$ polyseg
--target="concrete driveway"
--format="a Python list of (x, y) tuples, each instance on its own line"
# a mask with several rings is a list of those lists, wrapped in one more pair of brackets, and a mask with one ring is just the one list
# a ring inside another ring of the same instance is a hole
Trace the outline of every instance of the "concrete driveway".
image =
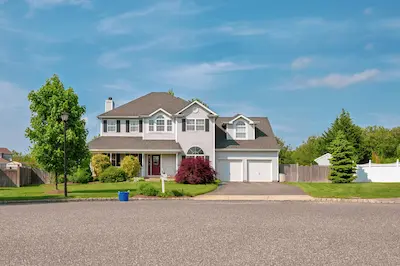
[(206, 195), (307, 195), (300, 188), (293, 186), (281, 183), (254, 183), (230, 182), (228, 183), (224, 183), (216, 190), (212, 192)]

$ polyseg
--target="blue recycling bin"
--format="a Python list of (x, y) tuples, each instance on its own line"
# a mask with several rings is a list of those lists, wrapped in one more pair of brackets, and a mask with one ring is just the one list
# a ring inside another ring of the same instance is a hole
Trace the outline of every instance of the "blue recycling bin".
[(128, 201), (129, 199), (129, 191), (119, 191), (118, 194), (119, 201)]

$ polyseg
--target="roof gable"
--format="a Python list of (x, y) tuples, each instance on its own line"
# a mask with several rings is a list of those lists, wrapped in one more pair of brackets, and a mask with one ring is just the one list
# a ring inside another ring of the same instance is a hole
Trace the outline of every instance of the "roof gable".
[(197, 104), (207, 111), (211, 114), (213, 115), (217, 115), (216, 113), (207, 107), (203, 104), (196, 100), (192, 102), (186, 106), (182, 109), (177, 112), (176, 114), (179, 114), (183, 112), (195, 104)]
[(243, 119), (245, 120), (250, 124), (254, 124), (254, 121), (245, 116), (241, 114), (237, 114), (233, 119), (228, 122), (229, 124), (233, 124), (234, 122), (235, 121), (239, 119)]
[(188, 105), (188, 102), (178, 97), (176, 97), (166, 92), (152, 92), (129, 102), (114, 109), (100, 115), (97, 117), (122, 117), (143, 116), (147, 116), (157, 110), (162, 109), (169, 114), (173, 114)]

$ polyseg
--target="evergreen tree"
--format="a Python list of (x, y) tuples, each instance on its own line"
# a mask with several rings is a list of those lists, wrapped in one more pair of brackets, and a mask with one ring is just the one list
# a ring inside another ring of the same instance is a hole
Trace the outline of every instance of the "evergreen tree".
[(368, 161), (368, 152), (365, 146), (363, 132), (362, 128), (354, 124), (350, 116), (350, 113), (342, 109), (341, 114), (337, 117), (328, 130), (324, 132), (322, 136), (323, 142), (323, 153), (329, 152), (329, 148), (332, 142), (336, 137), (339, 131), (343, 132), (347, 141), (354, 147), (355, 159), (356, 163), (363, 163)]
[(349, 141), (347, 141), (346, 137), (343, 131), (338, 131), (335, 139), (331, 142), (330, 150), (332, 157), (330, 160), (331, 165), (330, 168), (330, 174), (329, 179), (334, 183), (349, 183), (356, 178), (355, 171), (356, 165), (354, 161), (354, 149)]

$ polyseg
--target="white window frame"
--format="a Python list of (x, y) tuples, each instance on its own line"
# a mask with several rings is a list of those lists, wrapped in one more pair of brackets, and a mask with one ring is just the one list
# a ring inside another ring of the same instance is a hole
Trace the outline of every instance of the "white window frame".
[[(247, 126), (245, 122), (241, 120), (235, 123), (235, 139), (247, 139)], [(238, 132), (239, 127), (242, 130), (244, 130), (244, 132)], [(238, 136), (238, 134), (244, 134), (244, 136), (242, 135), (243, 136)]]
[[(196, 119), (196, 131), (205, 131), (205, 119)], [(199, 122), (202, 121), (202, 124), (197, 123)], [(200, 130), (199, 128), (200, 126)]]
[[(162, 115), (158, 115), (160, 116), (157, 116), (155, 121), (156, 127), (156, 132), (165, 132), (165, 119)], [(163, 130), (159, 130), (159, 128), (161, 129)]]
[[(196, 119), (186, 119), (186, 131), (196, 131)], [(194, 128), (189, 128), (189, 126), (191, 126)], [(190, 121), (191, 123), (188, 122)]]
[(129, 131), (132, 132), (136, 133), (139, 132), (139, 120), (130, 120), (129, 123)]
[[(204, 152), (201, 148), (197, 146), (192, 146), (194, 147), (191, 147), (188, 151), (186, 155), (186, 158), (195, 158), (200, 157), (205, 158), (206, 156)], [(193, 153), (189, 153), (193, 148), (194, 150), (194, 152)]]
[(116, 132), (117, 127), (117, 123), (116, 120), (107, 120), (107, 132)]
[(150, 132), (154, 132), (154, 124), (155, 124), (153, 119), (150, 119), (149, 122), (149, 126), (148, 131)]
[(173, 130), (173, 124), (171, 119), (168, 119), (167, 121), (167, 125), (166, 126), (167, 132), (172, 132)]

